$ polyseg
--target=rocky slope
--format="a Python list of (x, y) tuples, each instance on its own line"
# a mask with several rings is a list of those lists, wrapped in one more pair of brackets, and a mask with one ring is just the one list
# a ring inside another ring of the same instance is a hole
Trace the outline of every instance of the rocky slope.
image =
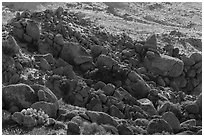
[[(173, 3), (67, 3), (54, 9), (50, 8), (39, 10), (17, 12), (13, 5), (14, 10), (3, 7), (2, 46), (2, 112), (3, 134), (117, 134), (122, 135), (145, 134), (202, 134), (202, 46), (200, 29), (201, 25), (201, 20), (191, 20), (190, 25), (188, 16), (192, 16), (196, 19), (200, 18), (199, 6), (196, 2), (191, 5), (184, 3), (179, 4), (184, 7), (179, 14), (170, 17), (166, 16), (155, 16), (159, 13), (171, 14), (180, 9)], [(183, 15), (183, 11), (187, 11), (190, 6), (192, 10)], [(16, 15), (8, 20), (7, 16), (15, 14)], [(174, 19), (182, 16), (182, 21)], [(198, 13), (193, 15), (190, 13)]]

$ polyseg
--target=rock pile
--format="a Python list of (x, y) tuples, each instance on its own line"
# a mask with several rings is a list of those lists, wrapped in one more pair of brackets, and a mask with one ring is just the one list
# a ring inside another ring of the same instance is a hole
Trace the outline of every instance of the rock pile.
[[(194, 53), (189, 57), (179, 54), (179, 50), (175, 51), (173, 55), (162, 53), (157, 45), (157, 39), (156, 35), (149, 36), (146, 41), (133, 41), (127, 34), (115, 35), (103, 31), (100, 27), (92, 26), (77, 14), (60, 7), (55, 11), (47, 10), (40, 12), (25, 12), (17, 14), (10, 24), (12, 28), (8, 35), (3, 41), (3, 71), (2, 104), (4, 112), (3, 119), (4, 122), (10, 118), (14, 121), (23, 126), (32, 127), (40, 125), (54, 126), (55, 129), (66, 129), (66, 134), (118, 134), (122, 135), (145, 134), (175, 134), (189, 131), (193, 134), (199, 134), (201, 129), (200, 123), (202, 116), (202, 96), (201, 92), (202, 78), (202, 55), (199, 53)], [(62, 109), (58, 102), (61, 98), (65, 103), (80, 107), (86, 108), (85, 111)], [(92, 131), (89, 127), (93, 127)]]

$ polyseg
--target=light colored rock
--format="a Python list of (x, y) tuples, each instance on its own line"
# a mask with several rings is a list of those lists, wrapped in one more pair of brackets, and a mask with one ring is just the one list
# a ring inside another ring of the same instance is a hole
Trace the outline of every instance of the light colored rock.
[(151, 116), (156, 115), (158, 115), (158, 113), (153, 104), (149, 99), (145, 98), (137, 100), (141, 103), (141, 106), (139, 106)]
[(144, 64), (148, 70), (149, 70), (155, 73), (156, 74), (158, 74), (164, 76), (177, 77), (182, 74), (184, 66), (184, 65), (183, 61), (177, 58), (171, 57), (167, 55), (162, 54), (159, 56), (157, 56), (153, 58), (149, 59), (146, 57), (145, 56)]

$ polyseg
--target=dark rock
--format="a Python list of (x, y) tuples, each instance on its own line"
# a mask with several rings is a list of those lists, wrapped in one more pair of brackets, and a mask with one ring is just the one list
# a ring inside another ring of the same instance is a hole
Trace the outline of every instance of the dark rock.
[(113, 104), (110, 108), (110, 115), (113, 116), (117, 117), (121, 119), (123, 119), (125, 117), (123, 113), (114, 105)]
[(178, 132), (181, 128), (180, 123), (178, 119), (175, 115), (175, 114), (171, 112), (167, 112), (163, 114), (162, 117), (167, 123), (168, 121), (169, 126), (170, 125), (174, 132)]
[(202, 54), (195, 52), (192, 54), (191, 54), (190, 58), (194, 60), (195, 62), (196, 63), (202, 61)]
[(160, 133), (164, 131), (167, 132), (171, 133), (172, 132), (172, 128), (171, 127), (165, 120), (161, 119), (152, 119), (149, 123), (147, 127), (147, 130), (148, 134)]
[(67, 132), (71, 132), (77, 135), (81, 134), (80, 133), (80, 129), (79, 126), (75, 123), (71, 121), (70, 120), (67, 124), (67, 129), (68, 127)]
[(115, 90), (115, 86), (114, 85), (109, 83), (110, 84), (108, 84), (101, 89), (103, 90), (105, 95), (109, 96), (113, 95), (113, 94)]
[(116, 127), (118, 131), (119, 135), (133, 135), (133, 133), (132, 128), (131, 130), (128, 126), (127, 128), (127, 125), (121, 124)]
[(153, 104), (149, 99), (145, 98), (138, 100), (140, 103), (141, 105), (139, 106), (151, 116), (153, 115), (157, 115), (158, 113)]
[(52, 103), (49, 103), (44, 101), (40, 101), (38, 102), (37, 102), (31, 105), (31, 108), (33, 108), (37, 110), (38, 110), (42, 109), (45, 113), (49, 115), (49, 117), (54, 118), (56, 118), (58, 107), (57, 108), (56, 104)]
[(28, 35), (33, 38), (32, 39), (32, 40), (37, 41), (39, 40), (40, 36), (40, 30), (38, 25), (35, 21), (27, 19), (26, 22), (27, 23), (26, 27), (26, 31), (27, 35)]
[(153, 34), (151, 35), (147, 38), (145, 43), (144, 46), (146, 48), (151, 48), (156, 49), (157, 47), (157, 41), (156, 36), (157, 35)]
[(199, 108), (197, 104), (193, 102), (189, 102), (189, 104), (187, 104), (185, 108), (187, 112), (193, 114), (197, 114), (199, 112)]
[(187, 120), (181, 123), (180, 126), (181, 127), (195, 126), (196, 126), (196, 120), (194, 119), (189, 119), (191, 120)]
[(25, 84), (15, 84), (13, 85), (9, 85), (2, 88), (2, 100), (4, 101), (5, 105), (7, 108), (8, 109), (12, 107), (13, 105), (17, 106), (21, 111), (24, 108), (28, 108), (34, 103), (37, 101), (38, 101), (38, 96), (36, 92), (29, 86)]
[(51, 69), (51, 67), (49, 63), (48, 63), (46, 59), (42, 58), (41, 57), (40, 63), (40, 67), (44, 70), (46, 71)]
[(103, 82), (102, 81), (98, 81), (94, 86), (95, 91), (96, 90), (101, 89), (105, 86), (107, 85)]

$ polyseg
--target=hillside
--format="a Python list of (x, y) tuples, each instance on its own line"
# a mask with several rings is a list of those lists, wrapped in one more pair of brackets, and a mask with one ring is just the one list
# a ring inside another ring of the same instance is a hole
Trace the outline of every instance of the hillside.
[(42, 2), (30, 3), (8, 2), (2, 4), (2, 111), (2, 134), (34, 134), (75, 135), (79, 134), (88, 135), (107, 135), (111, 134), (124, 135), (152, 135), (163, 134), (198, 135), (202, 134), (202, 10), (202, 3), (181, 3), (167, 2), (163, 3), (153, 2), (100, 2), (50, 3)]

